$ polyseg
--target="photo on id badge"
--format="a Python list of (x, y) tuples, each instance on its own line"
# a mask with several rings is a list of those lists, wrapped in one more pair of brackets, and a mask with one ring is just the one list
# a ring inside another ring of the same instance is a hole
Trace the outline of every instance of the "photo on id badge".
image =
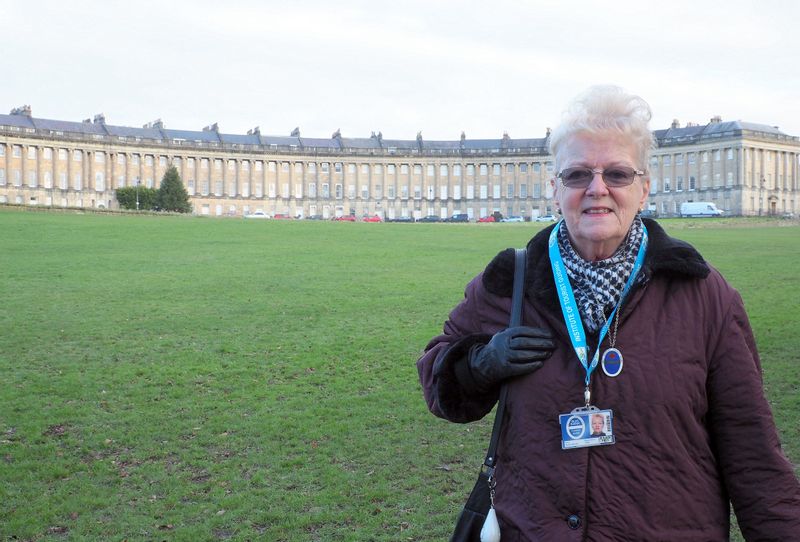
[(576, 410), (568, 414), (559, 415), (562, 435), (562, 449), (568, 449), (613, 444), (615, 441), (612, 424), (613, 414), (611, 410), (601, 410), (593, 408), (584, 410)]

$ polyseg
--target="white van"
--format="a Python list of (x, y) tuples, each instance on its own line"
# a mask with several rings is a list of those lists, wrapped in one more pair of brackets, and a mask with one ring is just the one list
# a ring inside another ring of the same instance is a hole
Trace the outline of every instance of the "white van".
[(722, 215), (723, 211), (717, 208), (714, 202), (689, 202), (681, 204), (680, 213), (681, 217), (713, 217)]

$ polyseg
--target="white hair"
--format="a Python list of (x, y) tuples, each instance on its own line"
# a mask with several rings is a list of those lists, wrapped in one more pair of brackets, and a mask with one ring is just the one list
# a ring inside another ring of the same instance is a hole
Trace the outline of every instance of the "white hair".
[(566, 141), (577, 134), (607, 134), (621, 136), (631, 142), (636, 148), (639, 161), (638, 167), (646, 172), (651, 150), (656, 142), (647, 124), (653, 116), (650, 107), (641, 97), (627, 93), (617, 86), (592, 86), (573, 100), (564, 114), (561, 124), (552, 131), (549, 142), (549, 150), (555, 160), (556, 170), (560, 170), (559, 152)]

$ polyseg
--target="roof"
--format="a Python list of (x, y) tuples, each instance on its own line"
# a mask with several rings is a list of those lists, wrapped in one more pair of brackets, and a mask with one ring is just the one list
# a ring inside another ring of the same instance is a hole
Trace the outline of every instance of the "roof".
[(137, 128), (120, 126), (104, 125), (109, 135), (117, 137), (125, 137), (155, 140), (160, 140), (164, 138), (164, 136), (160, 130), (156, 128)]
[(303, 137), (297, 139), (302, 143), (303, 147), (324, 148), (337, 149), (337, 151), (340, 147), (337, 141), (334, 139), (310, 138)]
[[(20, 129), (68, 133), (100, 139), (111, 137), (140, 140), (165, 141), (169, 144), (191, 144), (215, 146), (219, 145), (268, 147), (329, 152), (343, 150), (361, 152), (439, 153), (454, 154), (465, 152), (494, 153), (514, 152), (518, 149), (540, 149), (547, 153), (547, 138), (531, 138), (513, 139), (507, 136), (496, 139), (468, 139), (463, 136), (456, 140), (425, 140), (421, 133), (414, 140), (384, 139), (381, 133), (365, 138), (342, 137), (338, 131), (329, 138), (260, 135), (259, 131), (245, 135), (220, 133), (216, 125), (200, 130), (165, 129), (161, 123), (140, 128), (105, 124), (103, 116), (97, 116), (93, 122), (88, 121), (79, 122), (33, 118), (28, 107), (24, 113), (16, 111), (12, 114), (0, 114), (0, 125)], [(774, 126), (737, 120), (721, 122), (716, 117), (709, 124), (674, 127), (654, 131), (654, 135), (660, 144), (671, 144), (712, 137), (726, 137), (749, 131), (782, 139), (800, 140), (800, 138), (787, 135)]]
[(219, 143), (219, 135), (214, 131), (194, 131), (182, 130), (162, 129), (161, 132), (163, 132), (167, 138), (174, 140), (200, 141), (207, 142), (212, 142)]
[(261, 145), (261, 142), (257, 134), (240, 135), (236, 134), (219, 134), (219, 138), (223, 143), (227, 143), (241, 145)]
[(721, 137), (724, 135), (732, 135), (738, 132), (755, 132), (783, 137), (793, 137), (780, 131), (778, 127), (736, 120), (737, 121), (711, 122), (705, 125), (693, 125), (682, 127), (672, 127), (667, 129), (655, 130), (654, 134), (657, 140), (661, 141), (670, 140), (684, 140), (709, 137)]
[(263, 145), (275, 145), (283, 147), (300, 147), (300, 138), (296, 137), (288, 136), (263, 136), (262, 134), (261, 139)]

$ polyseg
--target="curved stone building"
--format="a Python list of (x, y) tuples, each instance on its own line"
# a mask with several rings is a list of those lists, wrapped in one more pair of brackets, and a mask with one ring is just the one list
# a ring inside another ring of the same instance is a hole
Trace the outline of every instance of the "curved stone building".
[[(368, 138), (346, 138), (337, 131), (329, 138), (305, 138), (296, 129), (289, 137), (265, 136), (256, 128), (243, 135), (221, 133), (216, 124), (199, 131), (167, 129), (160, 120), (138, 128), (109, 125), (101, 114), (80, 123), (34, 118), (28, 105), (0, 116), (0, 203), (116, 209), (115, 188), (131, 186), (157, 187), (169, 164), (176, 166), (192, 201), (196, 215), (239, 216), (259, 210), (274, 215), (333, 217), (348, 214), (358, 216), (378, 214), (385, 218), (436, 216), (466, 213), (473, 219), (497, 212), (532, 217), (554, 212), (549, 181), (554, 175), (553, 162), (547, 151), (547, 137), (515, 140), (506, 135), (499, 139), (461, 139), (452, 141), (404, 140), (384, 139), (380, 132)], [(676, 216), (683, 201), (713, 201), (729, 215), (778, 215), (798, 212), (800, 139), (771, 126), (712, 118), (708, 124), (680, 126), (676, 120), (669, 129), (655, 130), (658, 146), (649, 165), (652, 182), (648, 208), (659, 216)]]

